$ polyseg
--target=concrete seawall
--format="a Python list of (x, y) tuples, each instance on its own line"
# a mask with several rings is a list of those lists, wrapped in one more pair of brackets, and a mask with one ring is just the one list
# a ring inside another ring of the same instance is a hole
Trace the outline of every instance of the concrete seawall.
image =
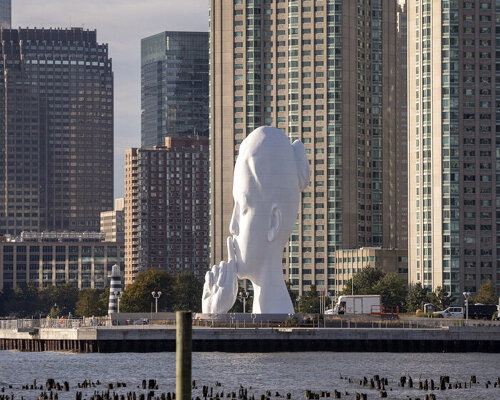
[[(372, 352), (489, 352), (500, 353), (500, 326), (470, 327), (450, 327), (444, 328), (426, 328), (412, 329), (390, 328), (244, 328), (235, 329), (227, 328), (193, 328), (193, 351), (254, 352), (294, 352), (305, 351)], [(0, 329), (0, 350), (41, 351), (110, 352), (142, 352), (175, 351), (175, 327), (149, 326), (58, 328), (35, 328), (30, 330)]]

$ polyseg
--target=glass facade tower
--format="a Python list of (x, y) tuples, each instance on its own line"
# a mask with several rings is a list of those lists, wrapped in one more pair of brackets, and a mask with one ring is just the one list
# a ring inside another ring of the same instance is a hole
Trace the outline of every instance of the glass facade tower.
[(292, 283), (292, 289), (301, 293), (315, 283), (321, 291), (335, 292), (335, 250), (368, 246), (397, 248), (397, 240), (406, 230), (406, 220), (397, 220), (398, 208), (405, 206), (399, 199), (407, 177), (397, 167), (397, 158), (407, 158), (398, 152), (396, 85), (397, 1), (365, 0), (302, 0), (211, 0), (210, 44), (211, 48), (210, 124), (211, 146), (211, 264), (227, 258), (225, 244), (233, 206), (232, 191), (233, 168), (240, 143), (255, 127), (272, 124), (287, 133), (291, 140), (300, 139), (304, 144), (311, 164), (312, 176), (309, 188), (303, 193), (297, 225), (283, 254), (284, 275)]
[(11, 28), (11, 0), (0, 0), (0, 27), (3, 28)]
[(0, 61), (1, 86), (0, 91), (0, 103), (3, 111), (0, 116), (0, 234), (18, 234), (22, 231), (98, 231), (100, 224), (100, 212), (113, 208), (113, 77), (107, 45), (96, 43), (96, 31), (86, 31), (80, 28), (65, 29), (2, 29), (1, 34), (0, 50), (2, 54)]
[(167, 31), (141, 40), (141, 146), (149, 148), (156, 146), (163, 146), (165, 137), (198, 136), (208, 136), (208, 109), (209, 105), (208, 92), (209, 71), (208, 60), (208, 32), (173, 32)]
[(500, 291), (500, 115), (499, 108), (500, 102), (500, 2), (487, 0), (442, 0), (409, 0), (408, 5), (408, 43), (409, 211), (409, 279), (431, 289), (442, 286), (459, 301), (463, 291), (476, 293), (482, 283), (492, 279), (498, 295)]

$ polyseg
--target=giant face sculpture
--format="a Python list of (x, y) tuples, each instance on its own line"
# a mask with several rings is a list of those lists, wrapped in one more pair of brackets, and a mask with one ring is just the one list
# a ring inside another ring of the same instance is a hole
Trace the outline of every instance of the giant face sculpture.
[(214, 266), (206, 273), (202, 305), (204, 313), (226, 313), (233, 305), (237, 295), (237, 279), (250, 279), (254, 289), (253, 313), (293, 313), (293, 307), (282, 276), (282, 252), (296, 222), (300, 193), (309, 184), (310, 170), (302, 142), (296, 141), (291, 145), (287, 136), (281, 131), (272, 127), (260, 127), (252, 132), (241, 144), (238, 158), (235, 166), (233, 187), (234, 207), (230, 228), (231, 237), (227, 239), (229, 261)]

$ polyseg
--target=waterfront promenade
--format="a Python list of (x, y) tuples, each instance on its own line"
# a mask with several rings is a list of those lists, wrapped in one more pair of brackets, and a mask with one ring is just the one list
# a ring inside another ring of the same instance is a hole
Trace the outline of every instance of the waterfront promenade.
[[(357, 321), (341, 321), (341, 326), (331, 327), (317, 327), (291, 327), (260, 323), (245, 323), (245, 327), (233, 321), (225, 326), (212, 326), (211, 322), (204, 321), (203, 326), (196, 326), (196, 320), (193, 329), (193, 351), (254, 352), (300, 352), (304, 351), (369, 352), (488, 352), (500, 353), (500, 324), (487, 321), (476, 322), (466, 326), (461, 321), (439, 321), (441, 325), (434, 321), (410, 321), (403, 323), (374, 321), (362, 324)], [(76, 321), (67, 321), (59, 327), (24, 323), (38, 320), (25, 320), (21, 323), (14, 321), (0, 321), (0, 350), (41, 351), (70, 351), (90, 353), (95, 352), (142, 352), (175, 351), (175, 326), (162, 324), (110, 326), (86, 326)]]

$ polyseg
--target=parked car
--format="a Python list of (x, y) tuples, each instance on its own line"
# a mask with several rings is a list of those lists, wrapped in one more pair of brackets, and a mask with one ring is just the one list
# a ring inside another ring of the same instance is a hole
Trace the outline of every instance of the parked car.
[(439, 311), (433, 312), (433, 314), (439, 317), (439, 316), (443, 318), (464, 318), (464, 308), (462, 307), (449, 307), (443, 311)]
[(149, 320), (146, 318), (142, 318), (135, 320), (133, 323), (133, 325), (147, 325), (149, 324)]

